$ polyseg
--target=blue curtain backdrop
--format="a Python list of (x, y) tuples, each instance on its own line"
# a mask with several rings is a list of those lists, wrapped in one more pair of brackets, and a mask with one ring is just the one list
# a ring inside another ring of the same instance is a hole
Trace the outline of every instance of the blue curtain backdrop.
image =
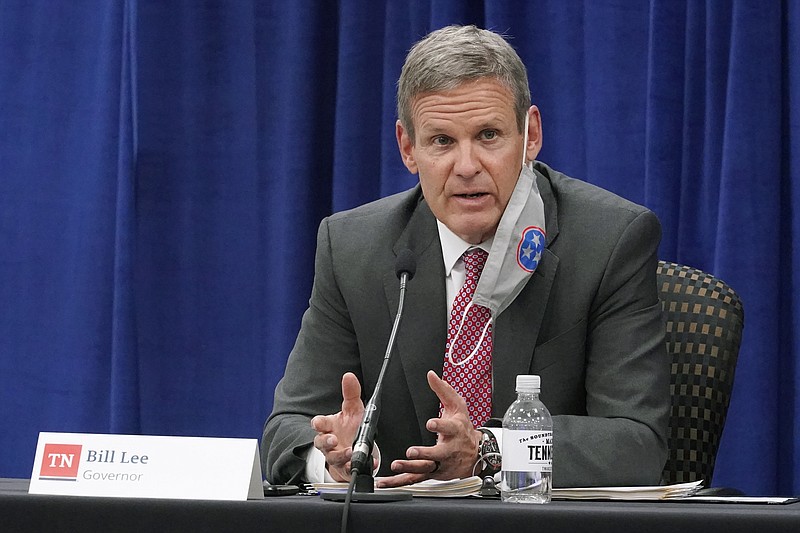
[(714, 481), (756, 494), (800, 494), (800, 440), (797, 410), (800, 303), (798, 242), (800, 193), (800, 4), (787, 0), (652, 0), (320, 1), (0, 0), (0, 477), (29, 477), (38, 431), (259, 437), (310, 291), (316, 227), (322, 216), (410, 187), (416, 181), (402, 166), (394, 141), (394, 86), (407, 48), (428, 31), (452, 23), (473, 23), (508, 33), (528, 67), (534, 101), (543, 113), (545, 140), (540, 159), (563, 171), (655, 209), (665, 227), (660, 257), (705, 269), (728, 281), (743, 296), (747, 317), (733, 400)]

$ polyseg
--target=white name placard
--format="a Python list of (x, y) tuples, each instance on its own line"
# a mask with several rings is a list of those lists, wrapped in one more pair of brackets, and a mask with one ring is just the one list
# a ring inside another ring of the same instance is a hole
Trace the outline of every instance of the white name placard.
[(250, 439), (60, 433), (41, 432), (39, 436), (29, 490), (33, 494), (122, 497), (227, 500), (262, 499), (263, 490), (257, 440)]

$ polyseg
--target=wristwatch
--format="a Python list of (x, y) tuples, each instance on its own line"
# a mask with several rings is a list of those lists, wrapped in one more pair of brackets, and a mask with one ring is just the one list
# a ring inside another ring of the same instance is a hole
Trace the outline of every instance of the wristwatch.
[(496, 439), (493, 432), (487, 428), (482, 427), (477, 429), (482, 433), (478, 448), (478, 459), (474, 470), (478, 471), (476, 475), (483, 479), (487, 477), (492, 477), (501, 471), (502, 463), (501, 453)]

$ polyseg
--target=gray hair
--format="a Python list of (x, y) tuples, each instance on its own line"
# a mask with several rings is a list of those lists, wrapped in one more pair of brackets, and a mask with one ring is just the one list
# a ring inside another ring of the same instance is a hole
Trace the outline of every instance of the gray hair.
[(501, 35), (472, 25), (466, 26), (452, 25), (432, 32), (416, 43), (408, 53), (397, 84), (397, 110), (399, 119), (413, 142), (415, 137), (411, 111), (412, 101), (421, 94), (455, 89), (466, 82), (484, 78), (495, 78), (509, 89), (513, 97), (518, 130), (522, 133), (526, 114), (531, 102), (530, 91), (525, 67), (517, 53)]

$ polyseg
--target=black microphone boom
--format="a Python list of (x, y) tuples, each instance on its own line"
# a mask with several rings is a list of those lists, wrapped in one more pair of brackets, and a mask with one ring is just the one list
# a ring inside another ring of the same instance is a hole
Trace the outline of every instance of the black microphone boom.
[(380, 394), (384, 377), (396, 339), (396, 335), (401, 321), (407, 282), (414, 277), (416, 266), (416, 259), (413, 253), (408, 249), (404, 249), (397, 255), (395, 271), (400, 281), (400, 294), (397, 313), (393, 325), (381, 369), (372, 396), (366, 405), (363, 418), (352, 447), (353, 451), (351, 459), (351, 472), (355, 472), (357, 476), (355, 486), (356, 492), (374, 492), (374, 481), (372, 477), (372, 450), (374, 443), (374, 437), (380, 412)]

